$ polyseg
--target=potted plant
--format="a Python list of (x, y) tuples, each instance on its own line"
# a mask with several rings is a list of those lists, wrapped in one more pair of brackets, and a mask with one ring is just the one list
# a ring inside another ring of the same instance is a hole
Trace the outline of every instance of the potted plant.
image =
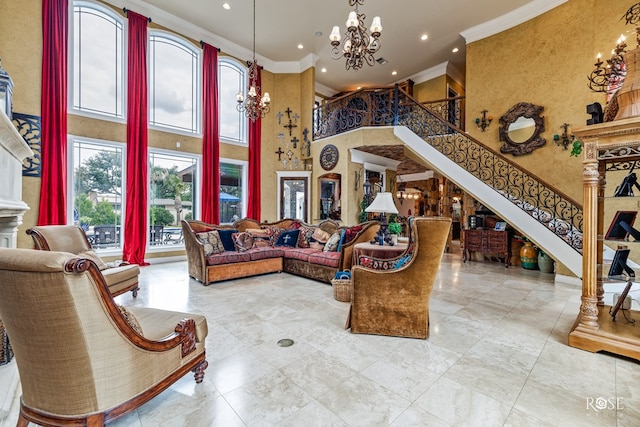
[(391, 222), (388, 227), (389, 232), (391, 235), (392, 240), (395, 246), (397, 243), (398, 239), (398, 235), (401, 233), (402, 229), (401, 224), (396, 222)]

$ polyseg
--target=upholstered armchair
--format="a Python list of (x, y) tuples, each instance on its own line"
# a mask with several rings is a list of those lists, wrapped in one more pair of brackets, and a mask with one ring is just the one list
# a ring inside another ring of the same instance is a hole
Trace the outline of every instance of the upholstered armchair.
[(131, 290), (133, 297), (136, 297), (139, 289), (138, 282), (138, 277), (140, 272), (138, 264), (133, 264), (123, 263), (116, 267), (110, 267), (100, 259), (100, 258), (92, 249), (92, 247), (83, 229), (77, 226), (71, 225), (52, 225), (48, 226), (39, 226), (31, 228), (25, 231), (33, 238), (36, 249), (51, 251), (56, 251), (67, 252), (93, 260), (101, 271), (112, 295), (116, 296)]
[(351, 332), (427, 339), (429, 332), (429, 301), (451, 226), (451, 218), (428, 217), (426, 218), (415, 218), (411, 223), (411, 243), (413, 249), (411, 257), (401, 266), (390, 270), (374, 270), (359, 266), (352, 266), (352, 280), (353, 290), (347, 327), (351, 327)]
[(116, 305), (100, 271), (93, 262), (68, 253), (20, 249), (0, 249), (0, 315), (10, 339), (18, 369), (22, 388), (18, 426), (26, 426), (31, 422), (41, 425), (102, 425), (134, 410), (157, 395), (190, 371), (195, 372), (196, 383), (202, 381), (207, 364), (205, 356), (205, 339), (208, 333), (206, 318), (199, 315), (138, 307), (123, 307)]

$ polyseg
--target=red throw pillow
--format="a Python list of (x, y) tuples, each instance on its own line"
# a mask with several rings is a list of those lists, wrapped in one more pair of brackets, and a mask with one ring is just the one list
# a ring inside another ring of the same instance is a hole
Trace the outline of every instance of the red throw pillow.
[(347, 243), (353, 240), (359, 232), (363, 229), (363, 225), (358, 225), (349, 228), (346, 230), (345, 237), (343, 244)]

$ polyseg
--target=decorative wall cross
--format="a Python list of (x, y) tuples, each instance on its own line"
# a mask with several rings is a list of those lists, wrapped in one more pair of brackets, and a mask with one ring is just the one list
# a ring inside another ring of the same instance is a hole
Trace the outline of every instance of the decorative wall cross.
[(277, 151), (274, 152), (278, 155), (278, 161), (281, 161), (281, 155), (285, 153), (284, 150), (283, 152), (280, 146)]
[(292, 144), (293, 142), (293, 147), (294, 149), (297, 148), (297, 144), (299, 141), (300, 140), (296, 137), (293, 137), (291, 140)]
[[(292, 121), (292, 118), (291, 113), (293, 112), (290, 108), (286, 108), (288, 109), (284, 111), (287, 113), (288, 121), (288, 123), (284, 125), (284, 127), (289, 129), (289, 136), (292, 136), (292, 129), (298, 126)], [(294, 114), (294, 119), (297, 115), (298, 114)]]
[(277, 115), (278, 121), (278, 125), (281, 125), (281, 120), (283, 116), (283, 113), (282, 112), (278, 112)]

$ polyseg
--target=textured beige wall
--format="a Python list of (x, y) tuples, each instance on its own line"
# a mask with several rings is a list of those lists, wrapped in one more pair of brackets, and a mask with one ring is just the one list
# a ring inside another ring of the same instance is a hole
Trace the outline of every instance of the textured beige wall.
[(446, 75), (442, 75), (435, 78), (414, 85), (413, 92), (413, 98), (419, 102), (432, 101), (443, 99), (447, 97), (447, 79)]
[[(13, 101), (13, 110), (17, 112), (40, 116), (40, 95), (42, 44), (41, 0), (30, 0), (18, 1), (0, 0), (0, 56), (3, 68), (8, 72), (14, 82)], [(18, 247), (34, 247), (31, 238), (24, 232), (28, 227), (36, 224), (38, 212), (40, 188), (40, 178), (24, 177), (23, 182), (23, 199), (30, 209), (23, 217), (23, 225), (19, 227), (17, 243)]]
[[(586, 77), (592, 69), (596, 54), (601, 51), (605, 57), (614, 46), (621, 32), (631, 30), (619, 19), (631, 5), (628, 0), (571, 0), (564, 4), (532, 20), (488, 38), (467, 45), (466, 88), (466, 101), (467, 109), (466, 128), (471, 135), (497, 151), (502, 144), (498, 138), (499, 118), (518, 102), (527, 102), (542, 106), (546, 129), (542, 136), (547, 140), (547, 144), (529, 155), (508, 157), (578, 201), (582, 201), (582, 166), (580, 158), (570, 157), (569, 153), (556, 145), (552, 135), (561, 133), (561, 125), (566, 122), (573, 128), (583, 126), (589, 117), (585, 112), (585, 105), (595, 102), (605, 103), (604, 95), (588, 90)], [(472, 122), (484, 108), (495, 120), (486, 132), (481, 132)]]

